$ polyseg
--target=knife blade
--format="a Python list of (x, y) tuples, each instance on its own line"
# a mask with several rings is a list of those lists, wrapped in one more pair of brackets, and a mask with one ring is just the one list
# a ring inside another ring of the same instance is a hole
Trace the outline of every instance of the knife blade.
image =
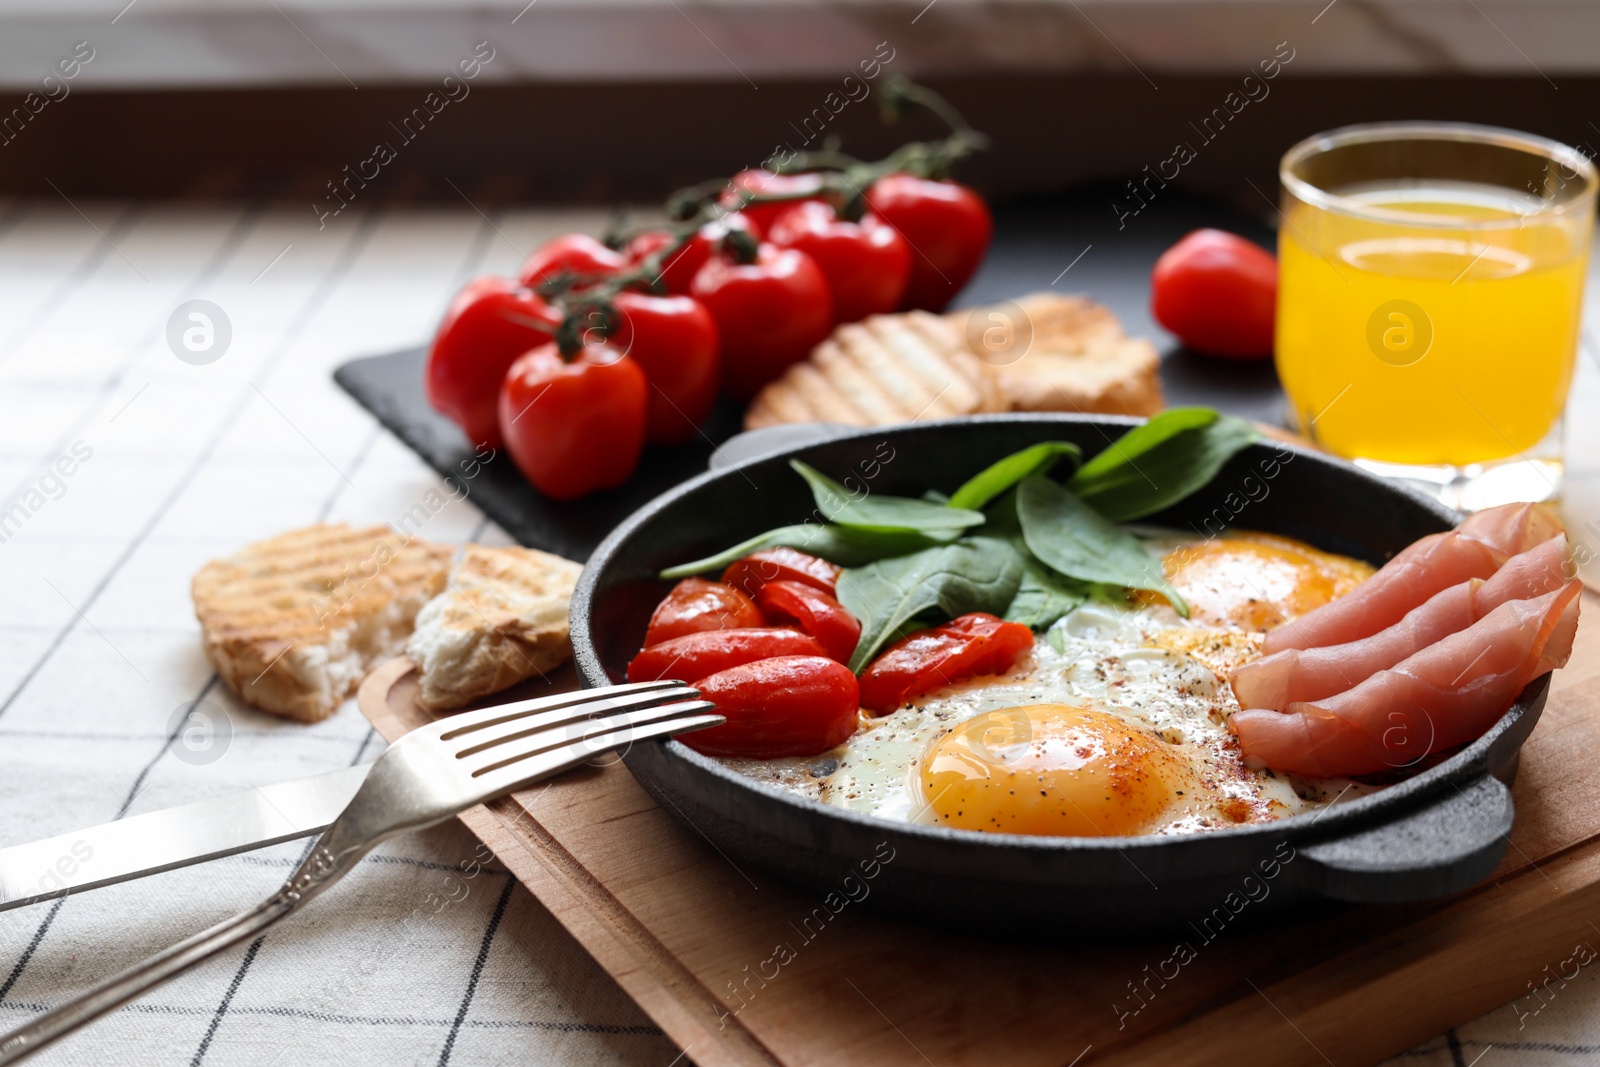
[(98, 826), (0, 850), (0, 911), (308, 836), (326, 828), (354, 796), (371, 765), (366, 764), (132, 816)]

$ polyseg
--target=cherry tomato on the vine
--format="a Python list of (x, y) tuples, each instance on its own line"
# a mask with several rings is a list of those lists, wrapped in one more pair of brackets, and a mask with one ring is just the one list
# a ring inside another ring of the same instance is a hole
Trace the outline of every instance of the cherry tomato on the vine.
[(824, 650), (815, 638), (793, 629), (753, 627), (690, 633), (645, 647), (628, 665), (628, 680), (634, 682), (671, 678), (694, 680), (750, 662), (782, 656), (826, 656)]
[(1151, 276), (1151, 305), (1154, 318), (1188, 347), (1202, 353), (1229, 359), (1250, 359), (1271, 356), (1273, 347), (1278, 270), (1275, 256), (1249, 240), (1221, 230), (1201, 229), (1188, 234), (1159, 257)]
[(710, 413), (718, 391), (720, 375), (716, 326), (709, 312), (698, 302), (687, 296), (658, 297), (622, 291), (612, 301), (616, 314), (609, 342), (639, 364), (650, 383), (646, 440), (651, 443), (677, 444), (694, 439)]
[(831, 332), (833, 321), (832, 300), (824, 275), (813, 260), (803, 252), (762, 243), (757, 249), (754, 262), (741, 263), (728, 250), (710, 259), (696, 275), (690, 293), (704, 304), (715, 320), (721, 347), (723, 389), (738, 399), (747, 400), (790, 365), (802, 359)]
[(519, 279), (523, 285), (532, 288), (544, 281), (564, 273), (583, 277), (612, 275), (628, 266), (628, 258), (587, 234), (575, 233), (554, 238), (533, 252), (520, 268)]
[(721, 193), (718, 202), (722, 207), (738, 209), (743, 201), (743, 194), (793, 197), (795, 199), (766, 203), (751, 203), (741, 209), (765, 232), (775, 218), (804, 196), (821, 193), (824, 182), (823, 175), (816, 173), (776, 174), (761, 167), (737, 172), (730, 181), (730, 186)]
[(552, 342), (524, 354), (507, 371), (499, 402), (500, 427), (508, 450), (519, 469), (540, 492), (554, 499), (571, 499), (624, 482), (635, 470), (644, 442), (649, 385), (638, 364), (602, 344), (587, 345), (568, 362)]
[(937, 181), (906, 174), (890, 174), (876, 181), (866, 193), (871, 209), (905, 238), (911, 248), (910, 276), (900, 308), (942, 311), (973, 275), (985, 255), (993, 234), (992, 216), (982, 197), (970, 188), (951, 181)]
[(473, 444), (499, 447), (503, 440), (498, 419), (499, 395), (509, 367), (525, 352), (547, 343), (562, 321), (562, 313), (531, 291), (503, 278), (484, 277), (471, 282), (455, 297), (445, 314), (425, 361), (425, 389), (430, 405), (461, 427)]
[[(658, 281), (670, 294), (681, 295), (688, 294), (695, 274), (716, 252), (722, 241), (730, 232), (741, 231), (759, 241), (763, 232), (743, 213), (735, 212), (700, 227), (685, 244), (665, 260), (658, 275), (650, 281)], [(664, 230), (651, 230), (640, 234), (631, 240), (626, 249), (630, 263), (637, 264), (651, 254), (673, 242), (672, 234)]]
[(766, 620), (752, 599), (742, 592), (726, 584), (699, 578), (687, 578), (678, 582), (656, 608), (648, 624), (645, 642), (647, 648), (662, 642), (691, 633), (766, 626)]
[(1034, 645), (1031, 628), (983, 613), (970, 613), (937, 627), (917, 631), (892, 644), (860, 676), (861, 707), (878, 714), (890, 713), (912, 698), (971, 677), (1008, 671), (1019, 655)]
[(815, 755), (845, 742), (859, 727), (857, 679), (846, 666), (831, 659), (815, 656), (784, 656), (743, 664), (691, 682), (728, 719), (725, 724), (681, 736), (687, 746), (709, 755), (762, 758)]
[(830, 205), (817, 201), (808, 201), (792, 206), (777, 216), (769, 230), (768, 239), (775, 245), (801, 250), (812, 257), (829, 282), (836, 322), (855, 322), (869, 315), (893, 312), (902, 300), (910, 276), (912, 252), (904, 237), (875, 214), (868, 211), (858, 222), (844, 221)]

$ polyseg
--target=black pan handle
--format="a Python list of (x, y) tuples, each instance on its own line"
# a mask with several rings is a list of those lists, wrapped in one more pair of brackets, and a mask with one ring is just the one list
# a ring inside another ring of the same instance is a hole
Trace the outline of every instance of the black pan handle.
[(1451, 785), (1445, 794), (1399, 819), (1333, 839), (1319, 841), (1297, 848), (1295, 859), (1284, 868), (1295, 884), (1329, 899), (1360, 903), (1390, 903), (1436, 898), (1468, 888), (1488, 876), (1508, 849), (1515, 808), (1508, 787), (1498, 779), (1487, 774), (1462, 786)]

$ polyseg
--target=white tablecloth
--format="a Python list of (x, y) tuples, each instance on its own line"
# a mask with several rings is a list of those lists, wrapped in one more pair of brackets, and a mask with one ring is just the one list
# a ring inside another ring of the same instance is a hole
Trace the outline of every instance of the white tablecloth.
[[(399, 213), (349, 209), (320, 231), (311, 211), (55, 202), (0, 205), (0, 514), (21, 503), (25, 512), (0, 539), (0, 846), (28, 841), (148, 810), (372, 760), (382, 745), (352, 705), (314, 727), (285, 722), (243, 708), (216, 679), (199, 650), (187, 581), (203, 562), (255, 539), (315, 521), (392, 522), (441, 482), (330, 382), (341, 360), (424, 341), (453, 290), (479, 271), (507, 271), (546, 234), (603, 221), (575, 212), (480, 213), (475, 207)], [(255, 943), (234, 949), (41, 1055), (40, 1064), (126, 1065), (604, 1063), (669, 1065), (681, 1054), (524, 889), (480, 855), (476, 841), (455, 824), (386, 845), (305, 913)], [(270, 894), (306, 847), (297, 842), (0, 914), (0, 1027), (13, 1025), (127, 965)], [(1600, 1057), (1600, 977), (1589, 967), (1554, 995), (1493, 1013), (1401, 1058), (1420, 1064), (1570, 1064)], [(233, 335), (221, 357), (201, 366), (178, 359), (168, 340), (169, 317), (191, 298), (223, 308)], [(468, 500), (448, 505), (418, 533), (433, 540), (505, 542)], [(174, 737), (186, 709), (198, 699), (224, 728), (210, 739)]]

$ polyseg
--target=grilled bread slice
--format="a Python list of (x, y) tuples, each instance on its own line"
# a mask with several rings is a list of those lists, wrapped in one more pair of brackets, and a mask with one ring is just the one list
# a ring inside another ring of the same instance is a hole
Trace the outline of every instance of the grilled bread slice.
[(406, 651), (421, 670), (420, 702), (430, 711), (456, 708), (561, 665), (570, 657), (568, 611), (571, 594), (582, 566), (537, 550), (518, 547), (496, 548), (469, 544), (449, 575), (446, 590), (422, 607)]
[(400, 653), (420, 607), (443, 588), (452, 548), (412, 539), (406, 540), (384, 526), (357, 528), (337, 524), (311, 526), (252, 544), (233, 556), (207, 563), (192, 580), (192, 593), (206, 654), (222, 679), (252, 707), (308, 723), (331, 715), (374, 663)]
[[(1006, 411), (1068, 411), (1149, 416), (1165, 407), (1159, 376), (1159, 355), (1148, 341), (1127, 337), (1111, 310), (1085, 297), (1038, 293), (1020, 299), (1010, 307), (999, 305), (948, 314), (988, 371)], [(983, 349), (987, 319), (998, 315), (1008, 318), (1007, 346), (992, 352)], [(1021, 310), (1021, 321), (1008, 322), (1017, 315), (1015, 309)]]
[(999, 410), (994, 387), (980, 362), (968, 350), (956, 326), (937, 315), (916, 311), (903, 314), (872, 316), (860, 322), (842, 325), (805, 360), (790, 367), (780, 378), (764, 387), (746, 411), (746, 429), (796, 422), (823, 421), (857, 425), (881, 425)]

